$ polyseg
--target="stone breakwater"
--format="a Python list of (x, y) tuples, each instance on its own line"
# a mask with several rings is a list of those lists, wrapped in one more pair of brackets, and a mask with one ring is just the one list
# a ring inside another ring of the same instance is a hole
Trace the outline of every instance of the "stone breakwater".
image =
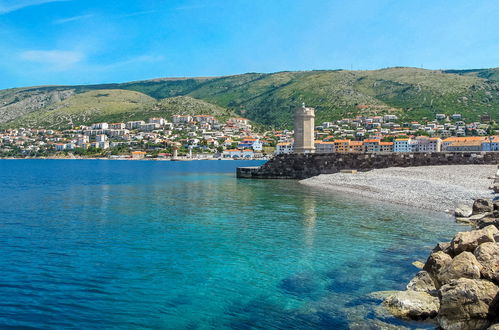
[[(499, 329), (499, 199), (496, 195), (495, 200), (485, 199), (479, 199), (475, 200), (472, 207), (463, 206), (455, 211), (458, 222), (466, 220), (472, 227), (471, 231), (457, 233), (451, 241), (437, 244), (428, 258), (422, 269), (406, 286), (406, 290), (389, 294), (385, 299), (383, 305), (393, 315), (401, 318), (414, 320), (435, 319), (441, 329), (451, 330), (484, 329)], [(495, 179), (496, 184), (499, 180), (499, 171)]]
[(361, 171), (393, 167), (408, 167), (438, 165), (467, 165), (471, 164), (480, 165), (495, 165), (499, 163), (499, 152), (456, 152), (452, 153), (442, 152), (437, 153), (390, 153), (386, 154), (378, 153), (346, 153), (284, 154), (278, 155), (260, 167), (243, 167), (237, 169), (237, 177), (242, 178), (265, 179), (304, 179), (323, 174), (329, 174), (336, 173), (346, 169), (353, 169)]

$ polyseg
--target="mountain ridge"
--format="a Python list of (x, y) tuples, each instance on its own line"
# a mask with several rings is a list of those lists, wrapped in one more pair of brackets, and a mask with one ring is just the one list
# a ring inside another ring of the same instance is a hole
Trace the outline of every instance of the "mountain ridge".
[[(198, 77), (162, 78), (110, 84), (37, 86), (0, 90), (0, 124), (5, 127), (29, 126), (43, 123), (33, 120), (36, 112), (48, 113), (59, 103), (76, 98), (81, 94), (99, 90), (120, 90), (141, 93), (140, 99), (152, 98), (147, 106), (137, 103), (132, 117), (142, 119), (164, 100), (180, 96), (189, 97), (182, 104), (189, 108), (190, 104), (200, 111), (220, 113), (224, 116), (231, 114), (245, 116), (257, 123), (277, 127), (290, 127), (293, 109), (303, 102), (316, 108), (317, 120), (324, 121), (362, 114), (368, 115), (393, 113), (404, 119), (415, 120), (431, 117), (436, 113), (461, 112), (465, 118), (476, 121), (482, 113), (490, 113), (496, 120), (499, 112), (499, 68), (460, 70), (430, 70), (406, 67), (396, 67), (377, 70), (354, 71), (343, 70), (285, 71), (270, 73), (251, 73), (214, 77)], [(96, 106), (94, 118), (106, 118), (98, 113), (107, 113), (95, 100), (82, 98), (80, 102), (90, 102)], [(182, 105), (177, 103), (177, 108), (170, 107), (166, 113), (170, 115), (182, 111)], [(85, 109), (85, 104), (76, 104), (76, 108)], [(123, 109), (131, 106), (124, 100)], [(113, 100), (119, 109), (119, 100)], [(115, 111), (119, 120), (119, 113), (128, 111)], [(202, 105), (195, 100), (203, 101)]]

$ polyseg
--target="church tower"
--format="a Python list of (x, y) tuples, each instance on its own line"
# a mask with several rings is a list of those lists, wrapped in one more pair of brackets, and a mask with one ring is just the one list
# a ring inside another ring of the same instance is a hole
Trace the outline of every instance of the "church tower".
[(294, 153), (314, 153), (315, 151), (314, 127), (315, 109), (313, 108), (306, 107), (304, 103), (301, 107), (297, 108), (294, 115)]

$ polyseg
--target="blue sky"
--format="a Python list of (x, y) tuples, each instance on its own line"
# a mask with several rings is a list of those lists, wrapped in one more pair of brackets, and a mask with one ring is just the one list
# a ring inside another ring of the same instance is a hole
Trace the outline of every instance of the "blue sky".
[(80, 84), (129, 81), (160, 77), (212, 76), (254, 72), (271, 72), (287, 70), (332, 69), (374, 69), (393, 66), (411, 66), (435, 69), (446, 68), (482, 68), (499, 66), (499, 1), (465, 0), (179, 0), (0, 0), (0, 88), (5, 88), (46, 84)]

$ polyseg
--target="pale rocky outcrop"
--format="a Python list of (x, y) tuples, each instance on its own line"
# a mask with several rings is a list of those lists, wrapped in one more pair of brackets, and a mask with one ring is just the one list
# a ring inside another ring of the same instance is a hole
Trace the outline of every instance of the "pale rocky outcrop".
[(431, 276), (427, 271), (422, 270), (416, 274), (414, 278), (410, 281), (406, 287), (408, 291), (425, 292), (435, 296), (437, 292), (434, 280)]
[(384, 299), (384, 305), (390, 313), (397, 317), (415, 320), (422, 320), (435, 317), (439, 309), (439, 301), (438, 297), (432, 296), (428, 293), (415, 291), (400, 291)]
[(489, 324), (488, 320), (492, 318), (497, 311), (497, 296), (499, 288), (490, 281), (482, 280), (461, 278), (453, 281), (441, 287), (440, 292), (440, 307), (437, 318), (440, 326), (446, 330), (466, 330), (486, 328)]
[(469, 232), (460, 232), (455, 236), (451, 242), (451, 249), (455, 256), (456, 255), (464, 251), (472, 252), (481, 244), (487, 242), (494, 242), (495, 240), (494, 235), (499, 234), (499, 230), (494, 226), (489, 226), (479, 230), (473, 230)]
[(455, 209), (455, 216), (458, 217), (469, 217), (472, 215), (473, 211), (471, 207), (467, 205), (461, 205)]
[(474, 252), (477, 261), (482, 265), (481, 273), (484, 278), (499, 283), (499, 243), (495, 242), (488, 242), (480, 245)]

